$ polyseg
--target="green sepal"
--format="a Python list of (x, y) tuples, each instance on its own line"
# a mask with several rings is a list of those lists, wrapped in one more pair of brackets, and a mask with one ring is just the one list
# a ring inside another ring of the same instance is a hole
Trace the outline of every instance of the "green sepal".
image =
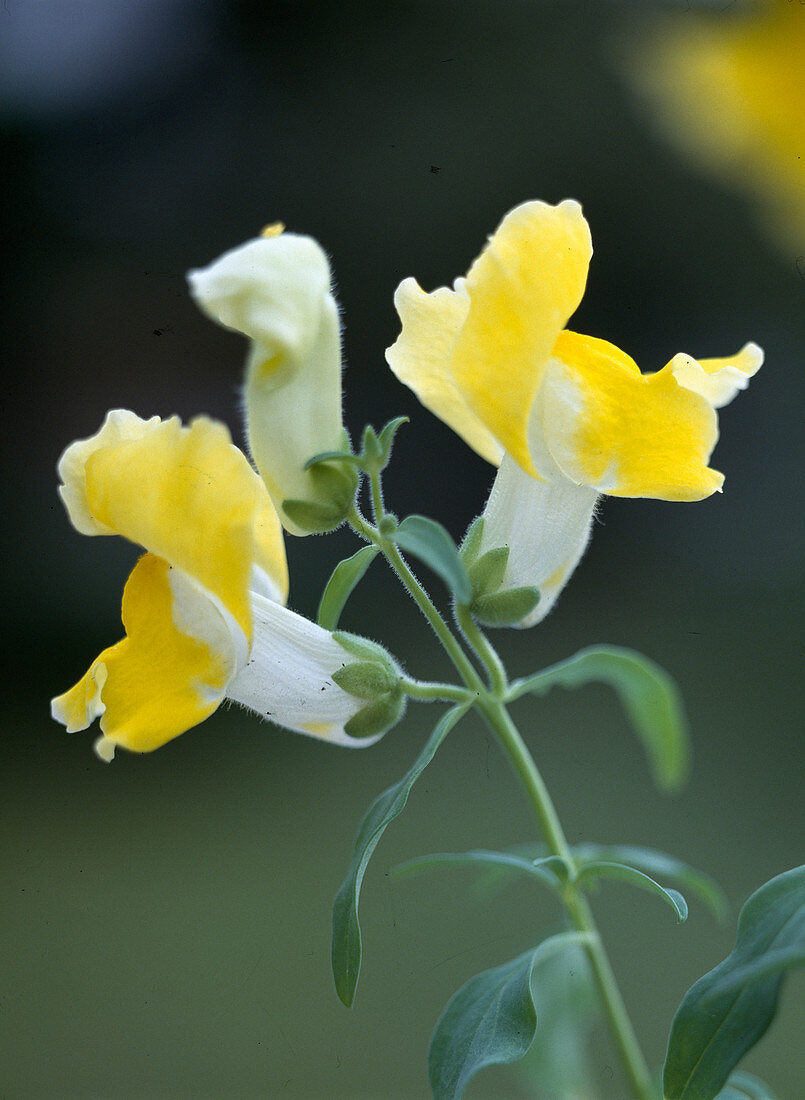
[(407, 698), (401, 688), (398, 687), (376, 698), (345, 723), (344, 729), (348, 736), (356, 738), (366, 738), (387, 732), (400, 721), (405, 711)]
[(333, 909), (331, 961), (336, 991), (341, 1001), (348, 1007), (353, 1003), (361, 965), (362, 948), (358, 909), (361, 886), (369, 860), (386, 827), (403, 811), (413, 784), (431, 761), (444, 738), (470, 707), (467, 703), (452, 708), (442, 716), (408, 773), (374, 800), (359, 827), (348, 872), (336, 896)]
[(473, 600), (470, 609), (472, 616), (481, 624), (490, 627), (498, 627), (513, 626), (520, 622), (537, 607), (540, 597), (539, 590), (532, 586), (523, 586), (480, 596)]
[(401, 550), (413, 554), (441, 578), (459, 603), (468, 604), (472, 598), (472, 588), (457, 548), (450, 534), (442, 525), (427, 517), (419, 515), (410, 515), (401, 522), (393, 537), (396, 544)]
[(397, 432), (402, 425), (409, 422), (409, 417), (401, 416), (389, 421), (378, 434), (370, 424), (366, 426), (363, 433), (361, 454), (355, 457), (357, 464), (367, 473), (380, 473), (389, 463), (393, 445)]
[(359, 483), (359, 473), (350, 454), (343, 457), (314, 459), (309, 471), (317, 500), (283, 500), (282, 509), (296, 526), (310, 533), (324, 533), (334, 530), (344, 522), (354, 503)]
[(334, 507), (310, 501), (296, 500), (283, 500), (282, 509), (295, 526), (309, 533), (325, 533), (336, 529), (346, 519), (346, 513)]
[(334, 450), (317, 454), (307, 460), (303, 468), (307, 471), (320, 464), (336, 461), (350, 463), (354, 465), (358, 465), (360, 460), (360, 456), (354, 454), (350, 451), (344, 450)]
[(646, 751), (655, 783), (661, 790), (672, 791), (682, 786), (687, 776), (689, 760), (688, 732), (682, 703), (675, 684), (669, 675), (653, 661), (631, 649), (612, 646), (594, 646), (582, 650), (569, 658), (512, 684), (506, 701), (513, 700), (528, 692), (542, 696), (554, 686), (574, 688), (598, 681), (607, 684), (616, 691), (627, 714)]
[(469, 526), (462, 541), (459, 552), (462, 561), (467, 569), (475, 561), (479, 553), (483, 532), (484, 524), (484, 520), (483, 516), (478, 516)]
[(406, 416), (399, 416), (389, 421), (381, 430), (379, 434), (378, 439), (381, 449), (381, 456), (384, 462), (384, 466), (387, 465), (390, 458), (391, 452), (398, 430), (405, 424), (409, 423), (410, 418)]
[(586, 864), (581, 868), (576, 880), (580, 883), (599, 878), (617, 879), (657, 895), (669, 904), (676, 914), (679, 923), (686, 921), (688, 914), (688, 905), (683, 895), (674, 889), (664, 887), (648, 875), (629, 865), (611, 861), (593, 861)]
[(351, 663), (333, 673), (332, 680), (346, 692), (360, 699), (373, 700), (386, 695), (397, 685), (399, 678), (386, 663), (371, 660)]
[(673, 1019), (663, 1074), (665, 1100), (693, 1100), (720, 1095), (734, 1067), (765, 1033), (774, 1018), (785, 969), (805, 962), (805, 865), (772, 878), (750, 897), (740, 912), (735, 948), (724, 960), (695, 983), (685, 995)]
[(502, 584), (509, 558), (509, 547), (503, 546), (489, 550), (475, 559), (467, 570), (473, 590), (473, 598), (476, 602), (479, 598), (497, 592)]
[(533, 949), (502, 965), (483, 972), (470, 979), (450, 1000), (436, 1025), (431, 1041), (428, 1058), (430, 1083), (435, 1100), (457, 1100), (473, 1076), (485, 1066), (511, 1063), (523, 1058), (534, 1038), (538, 1021), (531, 985), (532, 976), (542, 962), (567, 949), (590, 941), (588, 933), (564, 932), (548, 938)]
[(335, 568), (328, 581), (321, 598), (317, 614), (317, 621), (325, 630), (334, 631), (342, 611), (349, 597), (365, 574), (369, 566), (379, 552), (376, 546), (365, 546), (350, 557), (340, 562)]
[(373, 660), (388, 664), (396, 669), (396, 664), (383, 646), (362, 636), (341, 630), (336, 630), (332, 635), (335, 641), (350, 654), (361, 659), (369, 661)]

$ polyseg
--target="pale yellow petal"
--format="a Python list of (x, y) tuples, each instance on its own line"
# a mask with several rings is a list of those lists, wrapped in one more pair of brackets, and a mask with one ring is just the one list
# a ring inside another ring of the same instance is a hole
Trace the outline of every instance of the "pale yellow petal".
[(73, 526), (84, 535), (108, 535), (117, 533), (103, 524), (91, 513), (87, 499), (85, 466), (88, 458), (102, 447), (114, 447), (124, 442), (141, 438), (155, 429), (160, 423), (160, 418), (155, 416), (146, 421), (127, 409), (116, 409), (108, 412), (101, 428), (94, 436), (75, 441), (66, 448), (59, 459), (57, 471), (62, 483), (58, 489)]
[(427, 295), (412, 278), (402, 281), (395, 294), (394, 302), (402, 324), (402, 330), (397, 340), (386, 352), (387, 362), (398, 379), (410, 388), (424, 405), (463, 438), (466, 443), (489, 462), (499, 465), (503, 454), (503, 448), (470, 407), (451, 374), (452, 354), (460, 331), (466, 319), (470, 304), (466, 294), (443, 287)]
[(716, 409), (729, 403), (738, 392), (746, 388), (750, 378), (761, 368), (764, 358), (763, 350), (755, 343), (747, 343), (739, 352), (729, 357), (696, 360), (681, 352), (667, 365), (680, 385), (701, 395)]
[(557, 337), (583, 297), (592, 249), (589, 228), (577, 202), (568, 200), (554, 207), (542, 202), (528, 202), (510, 210), (465, 278), (471, 307), (455, 343), (451, 364), (452, 378), (474, 412), (509, 454), (530, 474), (537, 474), (528, 449), (528, 420)]
[(565, 331), (557, 341), (542, 395), (544, 432), (549, 451), (567, 478), (611, 495), (679, 500), (699, 500), (720, 489), (724, 476), (706, 466), (718, 436), (716, 413), (703, 397), (679, 385), (670, 366), (655, 374), (642, 375), (634, 361), (609, 342)]
[(249, 586), (254, 563), (266, 570), (283, 599), (287, 591), (287, 570), (281, 531), (263, 483), (239, 450), (233, 446), (226, 427), (201, 417), (184, 429), (175, 418), (161, 423), (143, 422), (141, 435), (108, 442), (101, 432), (93, 450), (85, 440), (80, 475), (75, 463), (62, 462), (61, 471), (73, 474), (68, 489), (75, 498), (82, 491), (90, 517), (103, 529), (120, 534), (170, 562), (192, 577), (235, 618), (246, 635), (250, 637)]
[[(127, 637), (102, 652), (82, 679), (72, 689), (52, 701), (53, 716), (67, 726), (68, 732), (84, 729), (98, 716), (103, 736), (96, 749), (104, 759), (110, 759), (116, 744), (135, 752), (150, 752), (204, 720), (221, 704), (227, 684), (235, 673), (235, 646), (217, 650), (179, 630), (175, 618), (175, 596), (170, 579), (171, 565), (149, 553), (138, 561), (123, 591), (122, 617)], [(222, 622), (221, 637), (227, 637)]]

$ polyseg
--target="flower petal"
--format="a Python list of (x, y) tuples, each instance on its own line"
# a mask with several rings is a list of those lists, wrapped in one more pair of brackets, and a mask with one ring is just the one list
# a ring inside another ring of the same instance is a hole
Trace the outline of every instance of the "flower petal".
[(667, 366), (681, 386), (701, 395), (716, 409), (729, 403), (739, 391), (747, 388), (749, 380), (760, 368), (764, 359), (764, 353), (757, 344), (748, 343), (737, 353), (731, 357), (696, 360), (683, 353), (676, 355)]
[(103, 735), (95, 746), (102, 759), (110, 760), (117, 745), (136, 752), (150, 752), (204, 720), (219, 706), (237, 664), (237, 646), (224, 620), (211, 602), (167, 562), (149, 553), (140, 558), (123, 590), (122, 617), (127, 637), (102, 652), (76, 686), (52, 701), (52, 715), (72, 732), (86, 728), (98, 716)]
[(344, 725), (367, 704), (341, 688), (331, 679), (334, 673), (356, 659), (334, 640), (331, 634), (313, 622), (252, 592), (252, 613), (254, 625), (254, 639), (248, 662), (227, 688), (227, 697), (249, 708), (280, 726), (343, 746), (361, 747), (373, 744), (381, 735), (355, 739), (346, 734)]
[(589, 228), (578, 203), (569, 199), (554, 207), (541, 202), (528, 202), (509, 211), (465, 278), (471, 307), (454, 346), (451, 368), (456, 384), (474, 412), (525, 471), (537, 475), (528, 450), (528, 423), (531, 409), (557, 337), (583, 297), (592, 249)]
[(250, 635), (249, 587), (254, 563), (264, 570), (283, 600), (287, 592), (287, 569), (281, 531), (263, 483), (231, 440), (226, 426), (201, 417), (184, 429), (177, 419), (142, 421), (122, 409), (109, 414), (101, 431), (93, 439), (79, 441), (67, 449), (58, 466), (65, 483), (61, 491), (73, 523), (85, 533), (118, 533), (173, 564), (193, 578), (235, 618), (246, 635)]
[(442, 287), (427, 295), (411, 277), (401, 283), (395, 294), (394, 303), (402, 323), (402, 330), (397, 340), (386, 352), (387, 362), (399, 380), (413, 390), (424, 405), (463, 438), (465, 442), (490, 463), (499, 466), (503, 453), (502, 447), (469, 406), (451, 374), (452, 353), (459, 333), (466, 319), (471, 304), (466, 294)]
[(537, 480), (524, 472), (509, 456), (504, 456), (483, 515), (484, 522), (479, 554), (501, 546), (510, 548), (501, 590), (525, 586), (538, 587), (541, 598), (536, 607), (518, 626), (529, 627), (541, 621), (552, 608), (565, 584), (580, 561), (589, 540), (593, 516), (598, 495), (595, 489), (574, 484), (557, 471), (550, 481)]
[(720, 489), (724, 478), (706, 465), (718, 436), (716, 413), (704, 398), (679, 384), (670, 366), (654, 374), (642, 375), (634, 361), (609, 342), (564, 331), (557, 341), (541, 395), (541, 427), (547, 447), (560, 469), (572, 481), (611, 495), (676, 500), (699, 500)]

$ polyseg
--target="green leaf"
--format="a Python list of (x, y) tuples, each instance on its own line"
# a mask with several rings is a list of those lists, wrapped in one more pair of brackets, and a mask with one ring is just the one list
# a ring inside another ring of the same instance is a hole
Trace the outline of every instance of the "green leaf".
[(684, 898), (677, 890), (664, 888), (649, 876), (631, 866), (615, 862), (588, 862), (580, 870), (577, 881), (582, 882), (592, 879), (601, 878), (617, 879), (658, 895), (672, 907), (680, 923), (684, 922), (688, 915), (688, 907)]
[(510, 870), (517, 871), (538, 879), (541, 883), (556, 891), (563, 880), (540, 862), (535, 862), (510, 853), (479, 849), (461, 853), (437, 853), (415, 858), (395, 867), (392, 873), (396, 876), (405, 876), (435, 869), (442, 866), (455, 866), (467, 864), (493, 864), (503, 866)]
[(743, 1071), (738, 1071), (731, 1075), (725, 1088), (718, 1093), (715, 1100), (777, 1100), (775, 1094), (759, 1079)]
[(532, 586), (524, 586), (479, 596), (472, 601), (471, 610), (472, 615), (480, 624), (492, 627), (500, 627), (516, 625), (536, 608), (540, 595), (539, 590)]
[(687, 726), (680, 697), (674, 683), (668, 674), (651, 660), (632, 650), (618, 647), (595, 646), (583, 650), (570, 658), (513, 684), (507, 699), (514, 699), (528, 692), (541, 695), (557, 685), (573, 689), (595, 681), (606, 683), (616, 691), (627, 714), (646, 751), (655, 782), (660, 789), (669, 791), (678, 789), (687, 777), (689, 757)]
[(325, 629), (329, 631), (335, 630), (342, 611), (349, 597), (365, 574), (369, 566), (379, 552), (376, 546), (365, 546), (350, 557), (340, 562), (335, 568), (329, 579), (322, 595), (317, 614), (317, 622)]
[(472, 597), (472, 590), (469, 579), (454, 542), (450, 535), (442, 525), (427, 517), (419, 515), (410, 515), (402, 521), (394, 535), (394, 540), (399, 548), (416, 556), (444, 581), (459, 603), (468, 604)]
[[(766, 883), (748, 899), (740, 914), (735, 948), (721, 963), (695, 983), (685, 995), (673, 1020), (663, 1077), (666, 1100), (705, 1100), (719, 1094), (734, 1067), (767, 1030), (774, 1016), (784, 975), (777, 967), (784, 952), (790, 953), (789, 965), (801, 961), (801, 949), (805, 944), (805, 865), (780, 875)], [(770, 970), (763, 963), (774, 959)]]
[(589, 941), (590, 936), (580, 933), (564, 932), (551, 937), (515, 959), (474, 976), (452, 997), (436, 1025), (431, 1041), (428, 1060), (431, 1087), (435, 1100), (454, 1100), (462, 1095), (467, 1084), (478, 1071), (488, 1065), (512, 1063), (523, 1057), (533, 1041), (537, 1026), (537, 1016), (531, 988), (532, 975), (542, 962), (573, 945)]
[(672, 881), (690, 892), (695, 894), (708, 905), (720, 921), (724, 920), (728, 911), (728, 905), (722, 890), (713, 879), (673, 856), (658, 850), (630, 845), (601, 845), (586, 843), (572, 847), (572, 855), (581, 864), (602, 861), (625, 863), (649, 875)]
[(465, 713), (470, 704), (462, 704), (452, 708), (443, 715), (408, 773), (374, 800), (360, 825), (347, 875), (335, 898), (332, 921), (332, 966), (336, 990), (341, 1001), (348, 1007), (353, 1003), (359, 975), (362, 954), (358, 907), (361, 886), (368, 862), (385, 829), (403, 810), (413, 784), (432, 759), (443, 739)]

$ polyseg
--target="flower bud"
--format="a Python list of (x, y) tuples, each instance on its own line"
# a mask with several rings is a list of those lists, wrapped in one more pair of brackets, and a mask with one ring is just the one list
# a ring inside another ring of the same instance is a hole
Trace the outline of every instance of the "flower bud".
[[(317, 454), (343, 450), (340, 329), (337, 305), (331, 291), (329, 262), (319, 244), (310, 237), (284, 233), (280, 227), (271, 227), (261, 236), (225, 254), (208, 267), (188, 273), (191, 292), (198, 305), (213, 320), (250, 338), (252, 344), (247, 361), (244, 394), (249, 449), (285, 528), (295, 535), (332, 528), (342, 522), (353, 500), (357, 478), (350, 465), (329, 462), (306, 469), (306, 463)], [(288, 511), (283, 507), (286, 500), (298, 503)]]

